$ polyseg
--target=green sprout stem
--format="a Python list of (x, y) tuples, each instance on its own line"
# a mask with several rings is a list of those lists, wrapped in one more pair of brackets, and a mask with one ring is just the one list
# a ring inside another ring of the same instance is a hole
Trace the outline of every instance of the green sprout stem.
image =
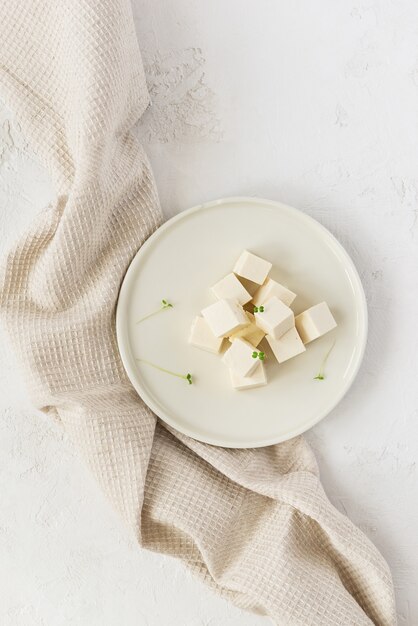
[(178, 373), (172, 371), (155, 364), (147, 360), (137, 358), (136, 360), (143, 363), (148, 365), (160, 371), (165, 373), (182, 379), (187, 381), (190, 385), (193, 383), (192, 376), (190, 373), (185, 374), (185, 375)]
[(326, 353), (320, 366), (318, 373), (314, 378), (314, 380), (324, 380), (325, 378), (325, 367), (328, 359), (335, 345), (336, 342), (335, 339)]
[(156, 310), (137, 320), (136, 324), (138, 324), (155, 315), (163, 311), (168, 309), (173, 308), (173, 305), (166, 300), (162, 299), (160, 308)]

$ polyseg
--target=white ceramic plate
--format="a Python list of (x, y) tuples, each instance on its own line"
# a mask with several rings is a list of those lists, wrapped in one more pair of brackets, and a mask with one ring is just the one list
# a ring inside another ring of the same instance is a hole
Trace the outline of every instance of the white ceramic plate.
[[(328, 414), (348, 390), (358, 371), (365, 347), (367, 331), (367, 310), (363, 289), (355, 267), (344, 249), (324, 227), (301, 212), (276, 202), (252, 198), (232, 198), (213, 202), (184, 211), (160, 227), (140, 249), (128, 270), (121, 289), (117, 310), (117, 335), (121, 356), (129, 378), (140, 396), (159, 417), (178, 430), (201, 441), (227, 447), (255, 447), (268, 445), (288, 439), (307, 430)], [(269, 381), (267, 386), (251, 390), (237, 391), (231, 388), (227, 368), (217, 356), (188, 345), (189, 330), (193, 317), (214, 300), (209, 287), (232, 270), (235, 261), (244, 248), (274, 263), (271, 276), (298, 294), (293, 307), (296, 314), (309, 306), (324, 300), (328, 303), (338, 323), (337, 329), (308, 345), (306, 352), (279, 366), (267, 351), (266, 369)], [(194, 383), (170, 376), (142, 362), (138, 358), (181, 373), (192, 373)], [(137, 320), (159, 307), (162, 298), (172, 303), (173, 307), (137, 324)], [(314, 380), (324, 356), (335, 339), (335, 345), (327, 359), (325, 380)]]

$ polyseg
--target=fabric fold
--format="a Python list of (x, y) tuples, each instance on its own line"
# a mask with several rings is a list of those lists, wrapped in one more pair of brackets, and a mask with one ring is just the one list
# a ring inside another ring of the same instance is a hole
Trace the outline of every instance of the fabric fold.
[(227, 450), (197, 442), (160, 423), (131, 387), (119, 358), (115, 329), (115, 308), (121, 281), (137, 249), (163, 221), (149, 161), (135, 135), (134, 126), (147, 107), (149, 99), (129, 1), (125, 0), (19, 0), (3, 3), (0, 9), (0, 83), (2, 96), (13, 111), (39, 160), (50, 174), (56, 200), (40, 214), (3, 260), (0, 277), (0, 314), (19, 360), (35, 406), (57, 416), (113, 505), (135, 531), (141, 546), (179, 558), (213, 589), (245, 609), (269, 616), (278, 624), (327, 626), (375, 624), (389, 626), (396, 623), (391, 575), (385, 561), (367, 538), (329, 503), (321, 485), (314, 456), (303, 437), (263, 449)]

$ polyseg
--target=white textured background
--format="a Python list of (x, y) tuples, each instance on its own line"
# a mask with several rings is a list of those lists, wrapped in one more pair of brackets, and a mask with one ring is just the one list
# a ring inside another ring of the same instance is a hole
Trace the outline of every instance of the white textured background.
[[(228, 195), (258, 195), (278, 199), (302, 209), (325, 224), (349, 250), (363, 279), (370, 312), (370, 335), (365, 360), (356, 383), (341, 405), (308, 435), (321, 464), (323, 481), (333, 503), (363, 529), (390, 562), (396, 586), (400, 626), (418, 626), (418, 401), (418, 314), (418, 4), (413, 0), (337, 1), (282, 0), (134, 0), (135, 16), (153, 101), (138, 130), (153, 163), (164, 209), (169, 216), (188, 206)], [(212, 595), (176, 562), (141, 551), (108, 506), (59, 428), (29, 408), (13, 359), (2, 338), (0, 342), (0, 626), (261, 626), (266, 620), (243, 613)], [(51, 194), (47, 178), (28, 151), (9, 110), (0, 108), (0, 244), (2, 253), (38, 210), (46, 204)]]

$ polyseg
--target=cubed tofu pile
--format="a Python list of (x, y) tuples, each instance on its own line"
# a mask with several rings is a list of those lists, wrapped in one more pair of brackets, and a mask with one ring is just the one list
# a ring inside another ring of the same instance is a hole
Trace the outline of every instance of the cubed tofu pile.
[(190, 334), (189, 342), (196, 347), (219, 355), (223, 351), (225, 340), (229, 340), (230, 344), (223, 355), (222, 360), (229, 369), (232, 388), (240, 390), (258, 387), (268, 384), (264, 365), (265, 353), (258, 347), (263, 340), (267, 342), (278, 363), (282, 363), (306, 351), (305, 345), (322, 336), (337, 325), (326, 301), (311, 307), (295, 317), (291, 306), (297, 295), (268, 276), (272, 268), (271, 263), (245, 250), (238, 259), (232, 271), (213, 286), (212, 291), (218, 301), (203, 309), (193, 321)]

